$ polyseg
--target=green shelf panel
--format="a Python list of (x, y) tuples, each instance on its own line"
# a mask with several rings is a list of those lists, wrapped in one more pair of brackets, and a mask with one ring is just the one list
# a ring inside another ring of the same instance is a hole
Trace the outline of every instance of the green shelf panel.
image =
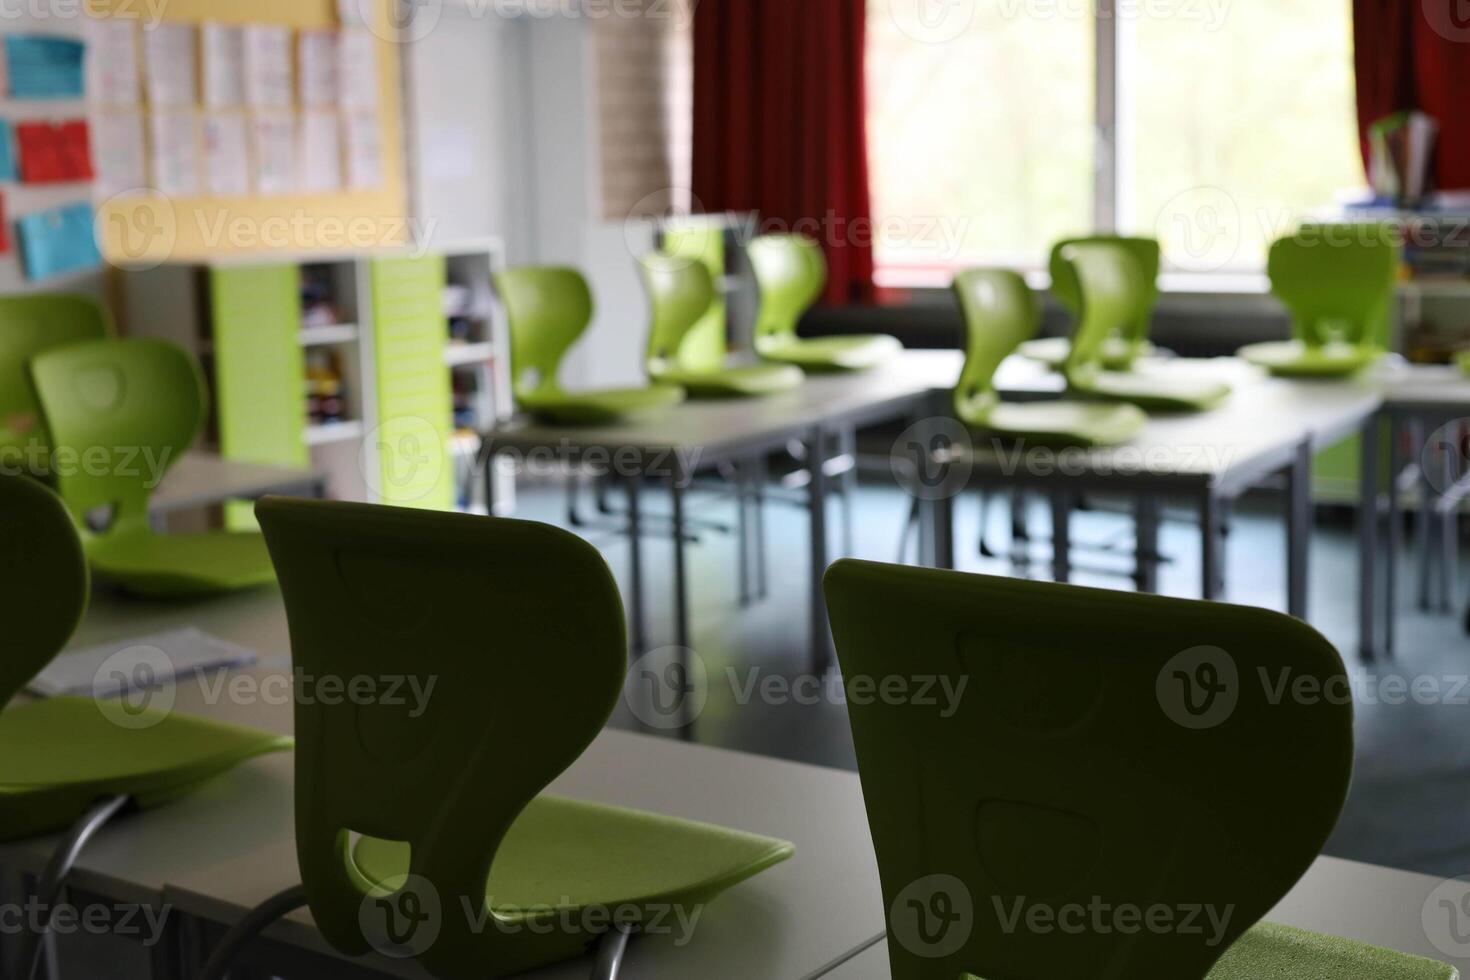
[[(209, 288), (212, 316), (217, 409), (221, 452), (226, 458), (249, 463), (306, 467), (311, 461), (305, 440), (306, 412), (303, 394), (304, 357), (299, 338), (301, 321), (298, 267), (294, 265), (244, 265), (209, 269)], [(253, 504), (241, 502), (226, 506), (226, 525), (237, 530), (254, 529)]]
[(452, 399), (449, 371), (444, 360), (448, 325), (442, 309), (447, 266), (441, 255), (412, 258), (380, 258), (370, 263), (376, 364), (378, 425), (374, 437), (380, 465), (379, 493), (384, 503), (430, 509), (453, 510), (455, 499), (454, 471), (450, 454)]

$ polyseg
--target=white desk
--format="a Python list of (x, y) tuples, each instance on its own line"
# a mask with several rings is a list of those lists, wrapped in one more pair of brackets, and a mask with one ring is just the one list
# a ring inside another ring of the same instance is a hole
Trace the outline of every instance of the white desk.
[[(1321, 858), (1303, 879), (1266, 918), (1270, 921), (1351, 939), (1451, 964), (1470, 977), (1470, 943), (1454, 944), (1448, 938), (1446, 911), (1440, 907), (1439, 900), (1462, 901), (1470, 894), (1470, 885), (1460, 882), (1446, 884), (1435, 878), (1330, 858)], [(889, 980), (887, 941), (881, 941), (859, 953), (826, 975), (833, 980)], [(1449, 956), (1430, 941), (1426, 921), (1450, 950), (1462, 953), (1459, 957)], [(1470, 925), (1470, 918), (1461, 913), (1461, 929)]]
[(207, 506), (230, 500), (250, 500), (274, 493), (308, 496), (323, 496), (326, 478), (320, 471), (235, 462), (209, 453), (191, 452), (184, 455), (167, 473), (150, 498), (150, 513), (157, 516), (181, 510)]

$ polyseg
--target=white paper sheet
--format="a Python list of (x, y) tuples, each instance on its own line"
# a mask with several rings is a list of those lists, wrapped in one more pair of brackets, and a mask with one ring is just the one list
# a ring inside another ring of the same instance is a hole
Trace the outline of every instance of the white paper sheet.
[(91, 122), (92, 150), (96, 175), (95, 184), (97, 194), (104, 199), (125, 192), (144, 188), (148, 181), (143, 115), (139, 110), (94, 113)]
[(345, 116), (346, 165), (348, 185), (352, 190), (377, 190), (383, 186), (383, 152), (381, 126), (376, 113), (354, 112)]
[(151, 186), (160, 193), (171, 196), (190, 196), (199, 193), (201, 182), (197, 115), (193, 110), (156, 111), (149, 116), (152, 172)]
[(106, 698), (129, 691), (165, 685), (212, 668), (248, 666), (258, 659), (253, 651), (192, 628), (185, 628), (87, 648), (59, 655), (27, 685), (32, 692), (45, 696), (68, 694)]
[(314, 193), (336, 192), (342, 187), (341, 123), (335, 112), (306, 112), (301, 119), (301, 163), (300, 170), (301, 190)]
[(205, 105), (211, 108), (234, 107), (244, 106), (245, 100), (244, 32), (240, 26), (207, 21), (201, 28), (204, 100)]
[(369, 31), (362, 28), (343, 29), (339, 34), (338, 64), (339, 104), (348, 109), (376, 109), (378, 103), (377, 38)]
[(252, 107), (283, 108), (293, 105), (293, 77), (290, 27), (270, 25), (249, 25), (244, 28), (244, 55), (247, 101)]
[(196, 28), (191, 24), (163, 21), (144, 33), (144, 57), (148, 100), (156, 106), (194, 106), (198, 98), (195, 51), (196, 43)]
[(141, 98), (136, 22), (133, 18), (97, 18), (88, 21), (87, 92), (90, 101), (110, 105), (139, 105)]
[(250, 159), (246, 116), (236, 113), (209, 113), (204, 120), (204, 146), (206, 186), (210, 194), (221, 196), (247, 196), (251, 185), (249, 163)]
[(298, 190), (296, 144), (296, 117), (290, 113), (261, 113), (251, 117), (250, 124), (254, 189), (260, 194), (284, 194)]
[(306, 108), (326, 108), (336, 104), (338, 96), (337, 68), (338, 40), (336, 31), (303, 31), (298, 38), (298, 70), (300, 103)]

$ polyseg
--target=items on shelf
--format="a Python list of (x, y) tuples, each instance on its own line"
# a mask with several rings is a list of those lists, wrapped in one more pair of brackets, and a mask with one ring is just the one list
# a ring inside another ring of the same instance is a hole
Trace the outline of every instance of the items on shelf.
[(313, 425), (340, 423), (345, 420), (346, 411), (345, 388), (338, 353), (329, 349), (314, 349), (307, 354), (305, 384), (308, 418)]
[(337, 302), (331, 267), (324, 265), (302, 265), (300, 272), (300, 284), (302, 315), (301, 320), (303, 327), (331, 326), (341, 322), (341, 311)]
[(480, 396), (475, 376), (471, 371), (456, 371), (451, 373), (452, 391), (452, 424), (457, 429), (475, 431), (477, 427), (476, 399)]
[(1419, 111), (1405, 111), (1392, 114), (1374, 123), (1370, 130), (1369, 184), (1378, 200), (1398, 204), (1416, 204), (1424, 198), (1429, 189), (1430, 169), (1439, 126), (1433, 118)]

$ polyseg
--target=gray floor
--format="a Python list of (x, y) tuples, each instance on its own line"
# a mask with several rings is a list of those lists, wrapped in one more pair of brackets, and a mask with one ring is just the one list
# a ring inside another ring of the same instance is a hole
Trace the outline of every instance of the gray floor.
[[(1394, 680), (1432, 682), (1441, 693), (1438, 703), (1388, 704), (1384, 698), (1359, 697), (1357, 707), (1357, 764), (1351, 798), (1326, 851), (1333, 855), (1449, 877), (1470, 872), (1470, 648), (1458, 617), (1420, 613), (1405, 594), (1400, 625), (1400, 654), (1394, 663), (1364, 666), (1349, 659), (1361, 691), (1393, 690)], [(738, 606), (734, 543), (728, 535), (706, 534), (692, 548), (694, 649), (705, 669), (709, 697), (698, 718), (694, 736), (700, 742), (823, 765), (856, 767), (844, 708), (835, 697), (762, 696), (750, 683), (795, 683), (806, 674), (806, 515), (796, 506), (769, 506), (771, 597), (745, 610)], [(1227, 550), (1228, 601), (1280, 609), (1284, 604), (1284, 537), (1272, 494), (1246, 499), (1236, 516)], [(1351, 524), (1340, 515), (1322, 514), (1312, 544), (1311, 621), (1352, 658), (1356, 650), (1356, 550)], [(894, 561), (908, 500), (890, 482), (872, 481), (861, 488), (855, 506), (855, 556)], [(1181, 513), (1164, 525), (1163, 546), (1172, 561), (1160, 575), (1165, 594), (1190, 597), (1198, 594), (1198, 531)], [(670, 643), (667, 540), (650, 540), (645, 547), (654, 645)], [(1009, 562), (979, 557), (979, 504), (968, 497), (958, 509), (959, 560), (967, 570), (1009, 573)], [(1101, 511), (1079, 515), (1073, 531), (1076, 542), (1129, 545), (1132, 523), (1118, 514)], [(528, 488), (522, 492), (521, 516), (561, 522), (564, 498), (558, 489)], [(1009, 520), (998, 501), (986, 521), (994, 545), (1008, 547)], [(627, 565), (626, 545), (613, 536), (595, 538), (620, 576)], [(646, 732), (649, 710), (630, 711), (626, 697), (613, 723)], [(1115, 588), (1131, 587), (1126, 577), (1082, 571), (1077, 583)], [(1126, 572), (1130, 558), (1106, 554), (1079, 556), (1078, 562)], [(730, 519), (731, 509), (722, 501), (695, 497), (695, 510), (713, 519)], [(1048, 517), (1038, 509), (1031, 520), (1034, 535), (1045, 535)], [(666, 509), (667, 499), (645, 493), (645, 507)], [(1403, 592), (1412, 593), (1413, 571), (1404, 569)]]

